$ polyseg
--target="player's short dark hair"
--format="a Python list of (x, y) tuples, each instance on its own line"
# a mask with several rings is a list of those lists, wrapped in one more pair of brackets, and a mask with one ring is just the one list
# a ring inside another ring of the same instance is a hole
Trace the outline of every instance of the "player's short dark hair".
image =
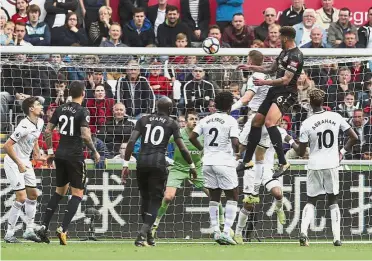
[(279, 31), (282, 36), (287, 37), (291, 39), (295, 39), (296, 35), (296, 33), (295, 29), (291, 26), (284, 26), (280, 28), (280, 31)]
[(38, 99), (37, 97), (32, 96), (27, 98), (22, 102), (22, 107), (21, 105), (23, 112), (27, 115), (29, 115), (30, 109)]
[(258, 66), (262, 65), (264, 58), (263, 54), (259, 51), (257, 50), (253, 50), (249, 52), (248, 56), (251, 60), (253, 65), (257, 65)]
[(344, 7), (340, 9), (340, 13), (342, 11), (347, 11), (349, 16), (351, 12), (351, 10), (349, 8), (345, 7)]
[(186, 111), (185, 117), (186, 121), (188, 120), (189, 115), (193, 115), (198, 116), (198, 113), (194, 110), (190, 110)]
[(175, 6), (171, 5), (167, 5), (166, 10), (166, 14), (167, 14), (172, 11), (177, 11), (177, 13), (179, 13), (179, 9)]
[(78, 98), (82, 96), (83, 96), (84, 90), (85, 90), (85, 86), (83, 81), (73, 81), (70, 86), (69, 93), (70, 94), (72, 98)]
[(323, 90), (315, 88), (309, 91), (310, 104), (313, 106), (321, 107), (323, 104), (325, 97), (326, 93)]
[(224, 91), (217, 94), (214, 100), (216, 109), (223, 112), (226, 112), (230, 110), (233, 103), (234, 102), (232, 93), (227, 91)]

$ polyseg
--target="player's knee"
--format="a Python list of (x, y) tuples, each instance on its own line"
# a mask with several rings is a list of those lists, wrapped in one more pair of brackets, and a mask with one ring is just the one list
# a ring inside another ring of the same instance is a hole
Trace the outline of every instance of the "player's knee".
[(254, 204), (246, 203), (244, 203), (243, 206), (244, 209), (251, 212), (251, 210), (252, 212), (254, 208)]
[(257, 113), (253, 119), (252, 122), (252, 126), (255, 127), (262, 127), (264, 125), (265, 121), (265, 116), (261, 114)]
[(277, 122), (278, 121), (273, 120), (273, 119), (269, 117), (265, 119), (265, 127), (268, 128), (275, 126), (276, 126)]
[(225, 190), (225, 192), (224, 190), (225, 196), (227, 200), (238, 201), (239, 195), (238, 188), (235, 188), (231, 190)]
[(271, 193), (273, 197), (277, 200), (282, 200), (283, 196), (282, 191), (280, 187), (275, 187), (271, 189)]
[(176, 194), (170, 193), (165, 193), (163, 200), (167, 203), (169, 203), (174, 199), (175, 195)]
[(56, 193), (62, 196), (66, 195), (69, 185), (67, 184), (63, 187), (56, 187)]
[(71, 187), (71, 195), (76, 196), (82, 198), (84, 193), (84, 190), (80, 189), (74, 188)]
[(16, 201), (22, 203), (24, 203), (27, 197), (26, 191), (24, 190), (19, 190), (21, 191), (16, 191)]
[(307, 200), (307, 202), (315, 206), (316, 205), (317, 197), (308, 197)]
[(33, 189), (29, 189), (25, 190), (27, 191), (27, 198), (31, 200), (36, 200), (38, 196), (38, 192), (37, 192), (36, 188), (31, 188)]
[(328, 199), (328, 206), (335, 205), (333, 204), (338, 204), (338, 195), (330, 194), (327, 195)]
[(255, 156), (256, 162), (259, 161), (263, 161), (265, 157), (265, 153), (266, 149), (262, 147), (258, 146), (257, 147), (255, 152)]

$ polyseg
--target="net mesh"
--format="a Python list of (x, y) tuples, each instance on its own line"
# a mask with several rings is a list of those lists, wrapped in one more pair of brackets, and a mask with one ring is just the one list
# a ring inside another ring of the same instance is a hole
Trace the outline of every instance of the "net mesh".
[[(48, 55), (6, 53), (1, 56), (1, 142), (5, 142), (14, 127), (24, 117), (20, 109), (21, 100), (28, 95), (39, 96), (44, 105), (46, 123), (51, 116), (55, 106), (68, 101), (68, 86), (74, 80), (85, 81), (87, 88), (86, 106), (91, 112), (91, 130), (98, 137), (95, 141), (104, 160), (96, 166), (89, 162), (88, 179), (84, 198), (70, 228), (70, 236), (80, 239), (98, 238), (103, 239), (134, 238), (142, 222), (139, 215), (140, 201), (134, 173), (125, 187), (120, 184), (121, 157), (135, 122), (141, 115), (153, 112), (155, 99), (168, 94), (174, 101), (173, 114), (181, 125), (185, 124), (183, 116), (187, 110), (195, 110), (202, 117), (214, 111), (213, 99), (215, 94), (223, 90), (230, 90), (237, 100), (244, 94), (249, 73), (237, 70), (237, 65), (247, 62), (246, 56), (167, 56), (157, 55), (154, 49), (154, 55), (62, 55), (57, 53)], [(353, 124), (353, 111), (359, 109), (363, 111), (362, 126), (370, 126), (372, 101), (370, 55), (354, 57), (327, 57), (307, 56), (305, 62), (304, 73), (298, 82), (299, 102), (284, 119), (282, 125), (296, 140), (302, 121), (310, 114), (307, 93), (311, 88), (322, 88), (327, 94), (326, 109), (338, 111)], [(358, 132), (362, 137), (361, 141), (346, 158), (353, 161), (343, 164), (340, 174), (340, 206), (342, 218), (341, 227), (342, 239), (349, 240), (371, 239), (372, 229), (371, 211), (372, 203), (371, 161), (372, 133), (367, 133), (365, 128), (364, 132)], [(281, 227), (274, 212), (274, 199), (261, 187), (261, 203), (255, 207), (254, 229), (246, 229), (252, 239), (294, 239), (298, 236), (302, 210), (306, 202), (306, 165), (295, 161), (290, 174), (281, 179), (284, 193), (284, 206), (287, 217), (287, 224)], [(196, 239), (210, 237), (208, 199), (205, 193), (186, 181), (183, 188), (178, 190), (175, 198), (161, 222), (157, 234), (159, 238), (174, 239)], [(55, 171), (46, 168), (41, 163), (35, 162), (37, 181), (40, 194), (36, 222), (40, 225), (47, 202), (54, 191)], [(330, 215), (325, 199), (321, 198), (316, 207), (316, 218), (310, 229), (309, 236), (319, 241), (332, 238)], [(2, 170), (1, 175), (2, 214), (1, 229), (5, 229), (9, 210), (15, 197)], [(64, 210), (68, 200), (67, 195), (62, 201), (53, 218), (50, 229), (54, 230), (62, 221)], [(119, 128), (115, 119), (121, 115), (113, 108), (116, 102), (124, 102), (128, 116)], [(245, 123), (248, 110), (244, 108), (232, 113), (242, 127)], [(187, 89), (196, 86), (198, 93), (187, 97)], [(265, 63), (270, 64), (276, 56), (266, 56)], [(167, 157), (172, 158), (174, 147), (169, 146)], [(131, 88), (144, 88), (142, 92), (130, 92)], [(43, 150), (47, 148), (41, 137), (39, 144)], [(53, 137), (56, 147), (58, 144), (58, 131)], [(24, 223), (19, 223), (17, 227), (21, 232)], [(347, 139), (341, 136), (340, 147)], [(296, 158), (293, 154), (288, 153), (288, 157)], [(86, 157), (89, 161), (90, 155), (86, 152)], [(194, 81), (199, 78), (205, 81)]]

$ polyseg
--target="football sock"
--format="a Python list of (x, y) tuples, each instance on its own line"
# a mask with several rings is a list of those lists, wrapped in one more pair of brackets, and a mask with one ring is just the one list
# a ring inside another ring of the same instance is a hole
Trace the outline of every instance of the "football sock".
[(15, 200), (9, 212), (8, 225), (6, 235), (11, 236), (13, 236), (15, 231), (15, 227), (17, 222), (20, 215), (23, 204), (23, 203), (16, 201)]
[(284, 153), (283, 147), (281, 134), (277, 126), (273, 126), (268, 128), (267, 129), (268, 133), (270, 137), (271, 142), (273, 145), (278, 157), (279, 164), (285, 165), (287, 163), (285, 158)]
[(166, 213), (169, 206), (169, 203), (168, 203), (163, 200), (159, 209), (158, 208), (157, 216), (154, 223), (155, 226), (158, 226), (162, 218)]
[(31, 200), (27, 198), (25, 202), (25, 212), (27, 220), (26, 223), (26, 228), (27, 230), (35, 228), (34, 227), (34, 220), (36, 211), (37, 201), (38, 200)]
[(276, 208), (277, 209), (281, 209), (283, 205), (283, 203), (282, 199), (280, 200), (276, 200), (275, 204)]
[(140, 233), (142, 235), (146, 235), (149, 231), (154, 223), (154, 222), (156, 218), (156, 214), (161, 204), (161, 198), (157, 197), (155, 197), (151, 199), (148, 207), (148, 211), (144, 213), (144, 223), (141, 228)]
[(229, 235), (230, 233), (231, 228), (235, 220), (237, 211), (237, 201), (228, 200), (226, 203), (225, 210), (225, 217), (224, 234), (225, 234)]
[(250, 212), (243, 207), (242, 209), (241, 207), (238, 217), (238, 222), (236, 228), (235, 234), (240, 235), (242, 235), (242, 232), (246, 225)]
[(308, 231), (308, 229), (311, 222), (314, 218), (314, 205), (310, 203), (307, 203), (304, 208), (302, 214), (301, 229), (301, 233), (305, 234), (307, 237)]
[(250, 132), (248, 136), (248, 143), (247, 143), (245, 155), (243, 161), (246, 163), (250, 162), (252, 159), (253, 155), (260, 140), (261, 139), (262, 127), (256, 127), (252, 126)]
[(339, 240), (340, 240), (340, 226), (341, 216), (339, 206), (338, 204), (334, 204), (330, 206), (329, 206), (331, 214), (331, 218), (332, 230), (334, 238), (334, 241)]
[[(214, 232), (220, 231), (219, 224), (219, 202), (214, 201), (210, 201), (209, 204), (209, 210), (211, 226), (213, 228)], [(225, 224), (226, 226), (226, 223)]]
[(224, 216), (224, 210), (222, 205), (220, 201), (219, 206), (219, 223), (220, 225), (224, 225), (225, 221)]
[(65, 211), (65, 213), (62, 224), (63, 232), (66, 232), (70, 223), (74, 216), (82, 199), (83, 198), (73, 195), (69, 201), (67, 207), (67, 208)]
[(55, 192), (49, 201), (47, 207), (45, 211), (45, 216), (43, 221), (43, 225), (48, 229), (50, 222), (55, 211), (58, 206), (59, 202), (63, 197), (63, 196)]

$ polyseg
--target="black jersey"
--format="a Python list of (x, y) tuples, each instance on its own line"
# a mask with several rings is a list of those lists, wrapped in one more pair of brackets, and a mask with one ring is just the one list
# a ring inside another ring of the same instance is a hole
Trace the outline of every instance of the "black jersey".
[(284, 76), (286, 71), (290, 71), (290, 72), (294, 73), (294, 75), (292, 79), (288, 85), (285, 87), (289, 89), (287, 90), (289, 91), (298, 93), (297, 92), (297, 81), (299, 77), (301, 74), (304, 62), (303, 55), (303, 54), (298, 47), (295, 48), (287, 50), (283, 50), (280, 54), (276, 59), (276, 61), (278, 65), (276, 76), (277, 79), (282, 77)]
[(165, 155), (168, 145), (170, 137), (173, 135), (174, 139), (181, 138), (178, 123), (169, 116), (163, 115), (154, 114), (152, 115), (145, 116), (138, 120), (136, 125), (135, 130), (140, 132), (141, 136), (141, 146), (137, 163), (137, 167), (152, 167), (163, 168), (166, 166)]
[(56, 152), (56, 158), (76, 161), (80, 161), (84, 159), (83, 154), (83, 150), (84, 146), (83, 141), (81, 135), (80, 127), (89, 127), (89, 111), (85, 108), (79, 104), (74, 102), (70, 102), (62, 105), (56, 109), (54, 113), (50, 122), (55, 125), (58, 126), (58, 130), (60, 134), (60, 139), (58, 148)]

